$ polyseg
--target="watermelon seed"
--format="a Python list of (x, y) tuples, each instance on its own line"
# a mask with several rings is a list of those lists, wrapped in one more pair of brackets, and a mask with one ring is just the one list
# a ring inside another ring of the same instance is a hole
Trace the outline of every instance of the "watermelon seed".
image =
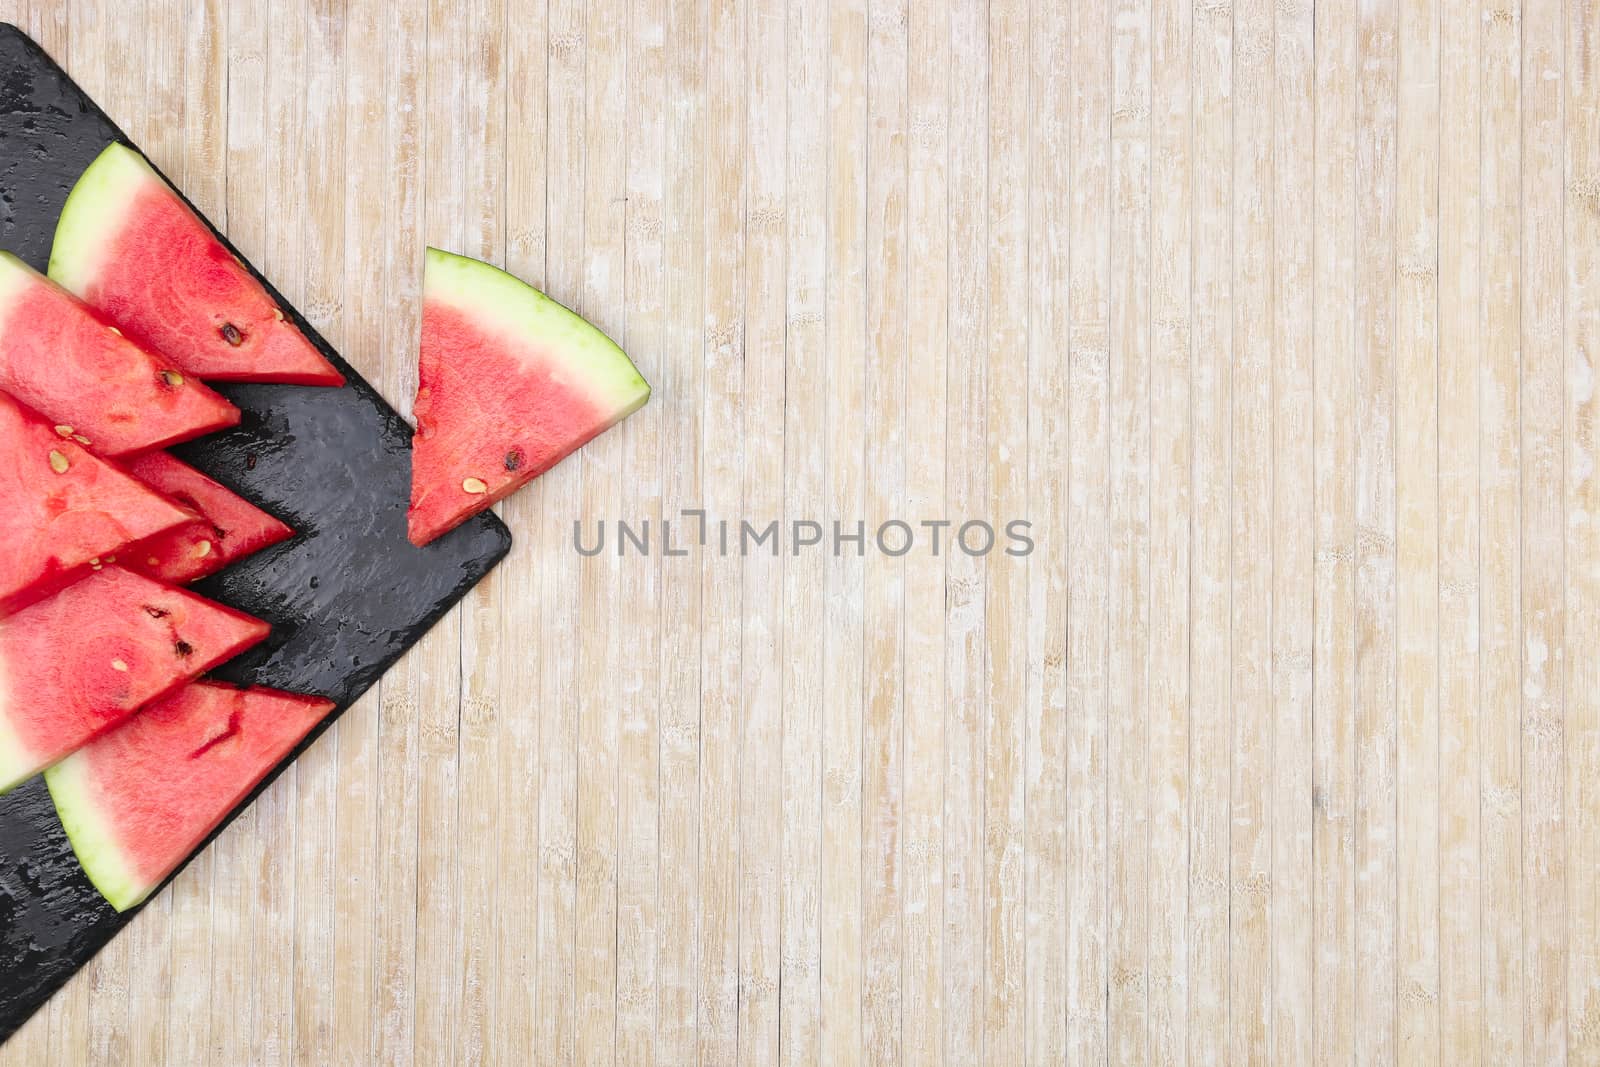
[(162, 370), (161, 376), (167, 385), (175, 388), (184, 385), (184, 379), (182, 375), (176, 371), (170, 370)]
[(233, 323), (229, 322), (224, 324), (220, 329), (221, 336), (230, 346), (237, 347), (243, 343), (244, 335)]
[(114, 659), (111, 664), (113, 669), (120, 672), (127, 672), (129, 669), (128, 665), (121, 659)]
[[(159, 566), (160, 561), (156, 556), (147, 557), (147, 564), (152, 567)], [(145, 609), (152, 612), (153, 616), (158, 618), (164, 616), (167, 612), (163, 612), (154, 615), (155, 609)]]
[[(171, 613), (164, 609), (151, 605), (144, 605), (143, 608), (149, 616), (156, 619), (165, 618)], [(151, 556), (149, 562), (153, 565), (159, 564), (159, 560)]]
[(174, 649), (177, 655), (181, 657), (187, 657), (193, 653), (193, 647), (186, 642), (180, 639), (174, 643)]
[(519, 469), (523, 462), (523, 452), (519, 449), (513, 449), (506, 454), (504, 461), (504, 466), (507, 471), (515, 471)]
[(63, 474), (69, 469), (70, 465), (66, 456), (60, 452), (52, 449), (49, 454), (49, 462), (53, 471), (59, 474)]
[(208, 556), (212, 549), (212, 543), (208, 540), (202, 540), (196, 544), (193, 550), (194, 558), (202, 559)]
[(104, 563), (108, 565), (112, 564), (116, 562), (116, 555), (107, 555), (104, 559)]
[(108, 329), (113, 333), (120, 337), (124, 336), (121, 330), (114, 326), (109, 326)]
[(54, 431), (60, 436), (64, 438), (69, 438), (73, 436), (75, 432), (73, 426), (62, 424), (54, 425)]
[(73, 434), (72, 439), (81, 445), (87, 446), (91, 444), (90, 440), (87, 436), (80, 434)]
[(473, 477), (469, 477), (463, 481), (462, 486), (463, 490), (469, 494), (478, 495), (483, 494), (487, 492), (487, 485), (480, 479)]

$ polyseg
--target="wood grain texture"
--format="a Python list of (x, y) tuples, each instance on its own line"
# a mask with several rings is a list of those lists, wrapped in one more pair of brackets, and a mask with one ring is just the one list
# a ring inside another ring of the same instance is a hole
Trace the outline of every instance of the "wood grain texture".
[[(1591, 0), (1119, 0), (1108, 5), (1027, 0), (288, 0), (0, 0), (0, 15), (31, 32), (402, 411), (412, 398), (422, 248), (435, 243), (507, 266), (621, 340), (656, 389), (650, 406), (500, 508), (518, 538), (509, 559), (8, 1044), (0, 1064), (458, 1064), (1600, 1063), (1600, 399), (1600, 11)], [(607, 520), (606, 552), (574, 552), (573, 523)], [(958, 534), (974, 518), (998, 527), (994, 551), (970, 555)], [(649, 520), (652, 551), (619, 551), (619, 524)], [(889, 519), (909, 525), (914, 548), (895, 556), (876, 537)], [(1029, 520), (1032, 554), (1006, 555), (1008, 520)], [(819, 545), (796, 548), (794, 521), (815, 522)]]

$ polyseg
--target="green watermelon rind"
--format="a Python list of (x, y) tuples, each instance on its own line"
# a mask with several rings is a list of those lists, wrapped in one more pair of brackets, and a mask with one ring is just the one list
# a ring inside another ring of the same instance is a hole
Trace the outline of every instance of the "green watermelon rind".
[(479, 324), (492, 325), (509, 337), (536, 338), (562, 354), (565, 369), (582, 377), (581, 387), (601, 406), (614, 412), (617, 422), (642, 407), (651, 395), (650, 387), (623, 350), (592, 323), (523, 281), (487, 263), (431, 247), (426, 254), (424, 300), (439, 300), (470, 314)]
[(78, 753), (65, 758), (44, 772), (44, 777), (62, 825), (83, 870), (93, 885), (118, 912), (126, 911), (142, 902), (154, 887), (138, 879), (130, 868), (116, 839), (96, 802), (87, 759)]
[(98, 273), (101, 258), (123, 226), (130, 206), (140, 190), (149, 182), (161, 182), (161, 178), (141, 155), (127, 146), (113, 141), (86, 169), (67, 197), (55, 232), (48, 269), (49, 277), (76, 295), (82, 296), (89, 283)]

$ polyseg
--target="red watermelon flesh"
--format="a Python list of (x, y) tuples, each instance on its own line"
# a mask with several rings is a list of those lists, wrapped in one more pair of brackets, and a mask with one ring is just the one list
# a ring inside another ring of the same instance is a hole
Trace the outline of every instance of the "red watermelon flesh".
[(246, 690), (201, 681), (183, 687), (75, 752), (46, 772), (46, 779), (64, 828), (88, 877), (116, 909), (123, 912), (146, 899), (334, 706), (333, 701), (258, 688)]
[(267, 637), (267, 623), (113, 565), (93, 574), (0, 622), (0, 793), (51, 765), (150, 702)]
[(0, 615), (14, 611), (64, 585), (86, 566), (96, 566), (129, 544), (193, 520), (196, 516), (106, 461), (98, 458), (9, 397), (0, 392), (0, 546)]
[(237, 560), (293, 536), (291, 528), (203, 474), (166, 453), (154, 452), (130, 460), (124, 468), (137, 479), (198, 514), (199, 518), (170, 529), (130, 547), (119, 556), (127, 568), (171, 584), (185, 584), (215, 572)]
[(651, 391), (628, 357), (596, 327), (532, 287), (486, 263), (429, 248), (426, 261), (413, 460), (412, 496), (408, 519), (410, 540), (424, 545), (524, 485), (645, 403)]
[(84, 171), (65, 204), (54, 239), (49, 275), (133, 339), (167, 358), (183, 371), (204, 379), (327, 385), (343, 385), (343, 377), (275, 304), (265, 289), (136, 150), (114, 142)]
[(187, 377), (100, 321), (84, 303), (10, 254), (0, 251), (0, 387), (73, 435), (99, 455), (114, 457), (159, 448), (238, 424), (239, 410), (195, 378)]

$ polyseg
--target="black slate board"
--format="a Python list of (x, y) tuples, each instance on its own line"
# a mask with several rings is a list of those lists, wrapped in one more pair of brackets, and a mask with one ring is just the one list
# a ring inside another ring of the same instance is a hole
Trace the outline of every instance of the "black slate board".
[[(409, 489), (410, 427), (268, 286), (278, 303), (350, 381), (341, 389), (259, 385), (220, 387), (245, 413), (239, 428), (174, 449), (181, 457), (292, 525), (299, 535), (196, 585), (197, 591), (270, 621), (275, 629), (268, 642), (216, 672), (219, 678), (325, 695), (339, 704), (328, 723), (358, 697), (506, 554), (511, 536), (499, 520), (486, 512), (423, 550), (412, 547), (405, 537), (405, 507)], [(84, 876), (59, 825), (42, 779), (35, 779), (0, 799), (0, 1042), (8, 1037), (130, 920), (107, 906)], [(128, 139), (42, 50), (17, 28), (0, 23), (0, 245), (43, 270), (61, 206), (79, 174), (108, 142)]]

